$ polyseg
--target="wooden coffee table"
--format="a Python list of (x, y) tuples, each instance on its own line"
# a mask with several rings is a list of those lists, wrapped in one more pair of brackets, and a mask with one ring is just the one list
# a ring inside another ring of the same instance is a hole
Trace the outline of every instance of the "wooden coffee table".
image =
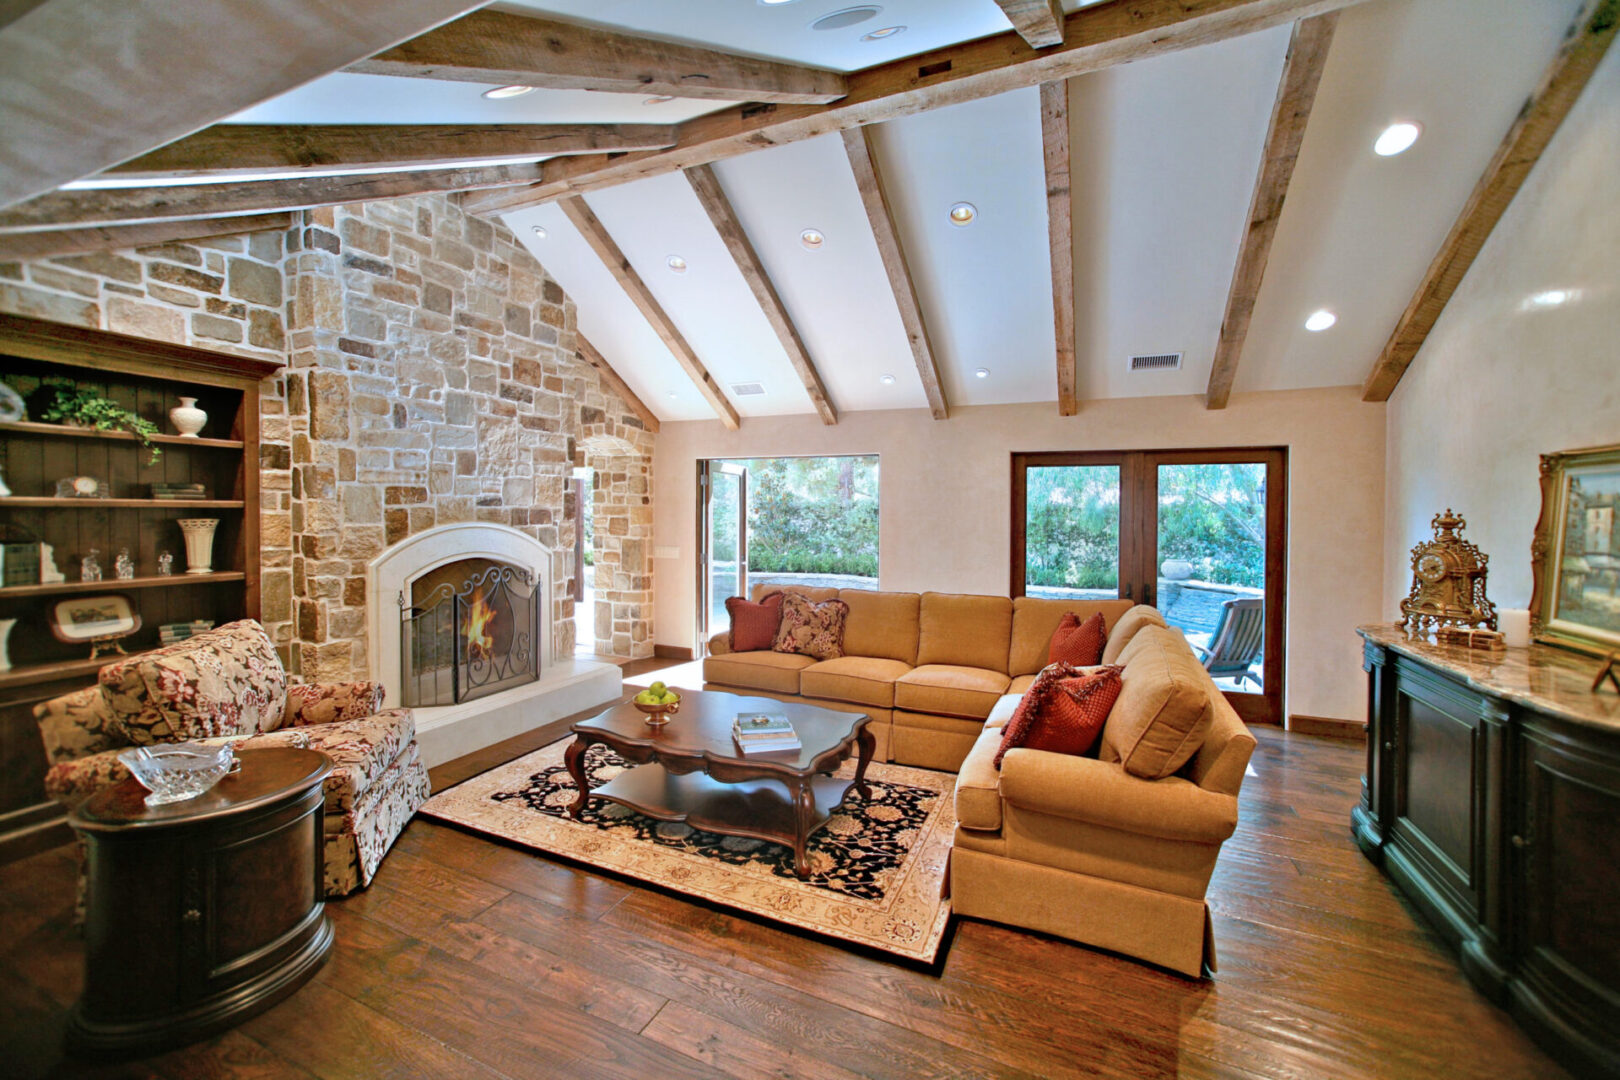
[[(875, 738), (867, 729), (871, 717), (800, 704), (717, 692), (682, 691), (680, 709), (663, 728), (647, 725), (645, 715), (626, 702), (571, 727), (576, 739), (566, 752), (565, 764), (579, 791), (568, 812), (577, 819), (592, 796), (609, 800), (658, 820), (684, 822), (708, 832), (779, 842), (793, 847), (797, 877), (809, 877), (806, 846), (809, 835), (826, 822), (851, 788), (870, 799), (864, 777), (875, 748)], [(744, 756), (732, 737), (732, 723), (739, 712), (773, 712), (787, 715), (802, 743), (801, 750)], [(584, 770), (584, 751), (599, 742), (635, 765), (593, 791)], [(840, 780), (829, 775), (858, 748), (858, 761), (853, 780)]]

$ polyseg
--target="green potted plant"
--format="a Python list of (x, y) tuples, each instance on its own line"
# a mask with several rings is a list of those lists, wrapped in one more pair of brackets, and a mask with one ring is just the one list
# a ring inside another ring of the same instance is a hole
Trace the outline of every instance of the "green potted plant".
[(151, 441), (151, 436), (159, 432), (156, 425), (113, 401), (88, 389), (71, 385), (53, 385), (54, 395), (42, 416), (43, 420), (99, 430), (126, 430), (133, 434), (150, 453), (148, 465), (155, 464), (161, 456), (163, 450)]

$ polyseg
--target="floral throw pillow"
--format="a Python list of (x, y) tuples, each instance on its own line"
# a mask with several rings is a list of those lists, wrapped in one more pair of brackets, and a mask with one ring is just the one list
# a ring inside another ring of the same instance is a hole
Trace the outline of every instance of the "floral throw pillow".
[(775, 652), (807, 655), (819, 660), (833, 659), (843, 656), (844, 629), (849, 609), (844, 601), (832, 599), (816, 603), (798, 593), (786, 593), (783, 600), (781, 620), (773, 647)]

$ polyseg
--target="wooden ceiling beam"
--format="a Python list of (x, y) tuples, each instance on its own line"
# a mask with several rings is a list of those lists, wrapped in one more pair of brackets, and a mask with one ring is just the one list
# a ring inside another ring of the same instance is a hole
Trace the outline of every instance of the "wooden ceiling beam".
[(691, 98), (823, 105), (844, 96), (845, 77), (834, 72), (666, 42), (607, 28), (582, 25), (533, 15), (482, 9), (349, 67), (350, 72), (556, 89), (576, 89)]
[(1060, 0), (996, 0), (1018, 35), (1032, 48), (1043, 48), (1062, 43), (1064, 37), (1064, 16)]
[(694, 350), (659, 303), (602, 223), (580, 196), (560, 201), (559, 207), (614, 277), (715, 411), (727, 428), (735, 430), (740, 426), (740, 418)]
[(552, 124), (476, 125), (285, 125), (221, 124), (203, 130), (105, 172), (122, 176), (181, 176), (240, 170), (343, 168), (405, 168), (502, 158), (545, 157), (583, 153), (659, 149), (675, 145), (677, 131), (673, 125)]
[(1041, 121), (1045, 174), (1054, 322), (1056, 374), (1060, 415), (1071, 416), (1078, 412), (1072, 206), (1070, 178), (1070, 133), (1067, 82), (1043, 83), (1040, 89)]
[(875, 153), (869, 128), (843, 130), (842, 138), (907, 337), (932, 416), (939, 420), (948, 419), (949, 411), (930, 338), (909, 266), (905, 256)]
[(479, 5), (480, 0), (391, 0), (387, 3), (340, 4), (325, 0), (191, 0), (161, 3), (120, 0), (33, 0), (0, 13), (0, 207), (9, 206), (135, 157), (395, 44)]
[(619, 395), (641, 421), (646, 430), (657, 434), (660, 429), (660, 420), (633, 391), (598, 349), (593, 346), (582, 334), (576, 332), (576, 356), (595, 370), (602, 381), (615, 393)]
[(1363, 0), (1114, 0), (1078, 9), (1065, 17), (1063, 43), (1037, 52), (1013, 32), (933, 51), (849, 74), (847, 96), (829, 105), (752, 105), (721, 110), (680, 124), (678, 144), (668, 150), (632, 153), (620, 156), (584, 155), (547, 163), (541, 184), (492, 197), (468, 197), (462, 204), (473, 213), (490, 214), (525, 208), (568, 196), (713, 162), (736, 155), (1049, 82), (1239, 36), (1350, 6)]
[(199, 219), (130, 226), (97, 227), (40, 232), (0, 234), (0, 260), (34, 260), (72, 254), (149, 246), (221, 236), (290, 229), (293, 225), (293, 215), (287, 212), (216, 219)]
[(1378, 402), (1388, 400), (1497, 223), (1563, 121), (1613, 41), (1620, 23), (1620, 0), (1585, 0), (1557, 53), (1506, 134), (1429, 267), (1364, 383), (1363, 401)]
[(823, 423), (831, 426), (838, 422), (838, 415), (814, 362), (795, 324), (711, 167), (705, 165), (686, 171), (685, 175), (698, 199), (719, 234), (777, 336)]
[(1231, 280), (1225, 312), (1206, 390), (1206, 408), (1225, 409), (1230, 395), (1280, 217), (1335, 31), (1337, 12), (1296, 22), (1281, 76), (1247, 218), (1245, 234)]
[(55, 230), (94, 225), (133, 225), (184, 219), (215, 218), (501, 186), (532, 183), (541, 171), (537, 164), (466, 168), (149, 187), (72, 190), (43, 195), (0, 212), (0, 234)]

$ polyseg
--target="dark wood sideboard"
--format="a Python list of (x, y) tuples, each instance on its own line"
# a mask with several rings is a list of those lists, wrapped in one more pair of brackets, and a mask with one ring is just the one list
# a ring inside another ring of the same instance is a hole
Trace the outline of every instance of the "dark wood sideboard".
[(1620, 1076), (1620, 695), (1590, 690), (1597, 660), (1541, 645), (1497, 655), (1434, 643), (1395, 626), (1361, 626), (1369, 685), (1367, 767), (1351, 826), (1356, 840), (1457, 950), (1462, 968), (1477, 988), (1513, 1014), (1537, 1041), (1578, 1075)]

